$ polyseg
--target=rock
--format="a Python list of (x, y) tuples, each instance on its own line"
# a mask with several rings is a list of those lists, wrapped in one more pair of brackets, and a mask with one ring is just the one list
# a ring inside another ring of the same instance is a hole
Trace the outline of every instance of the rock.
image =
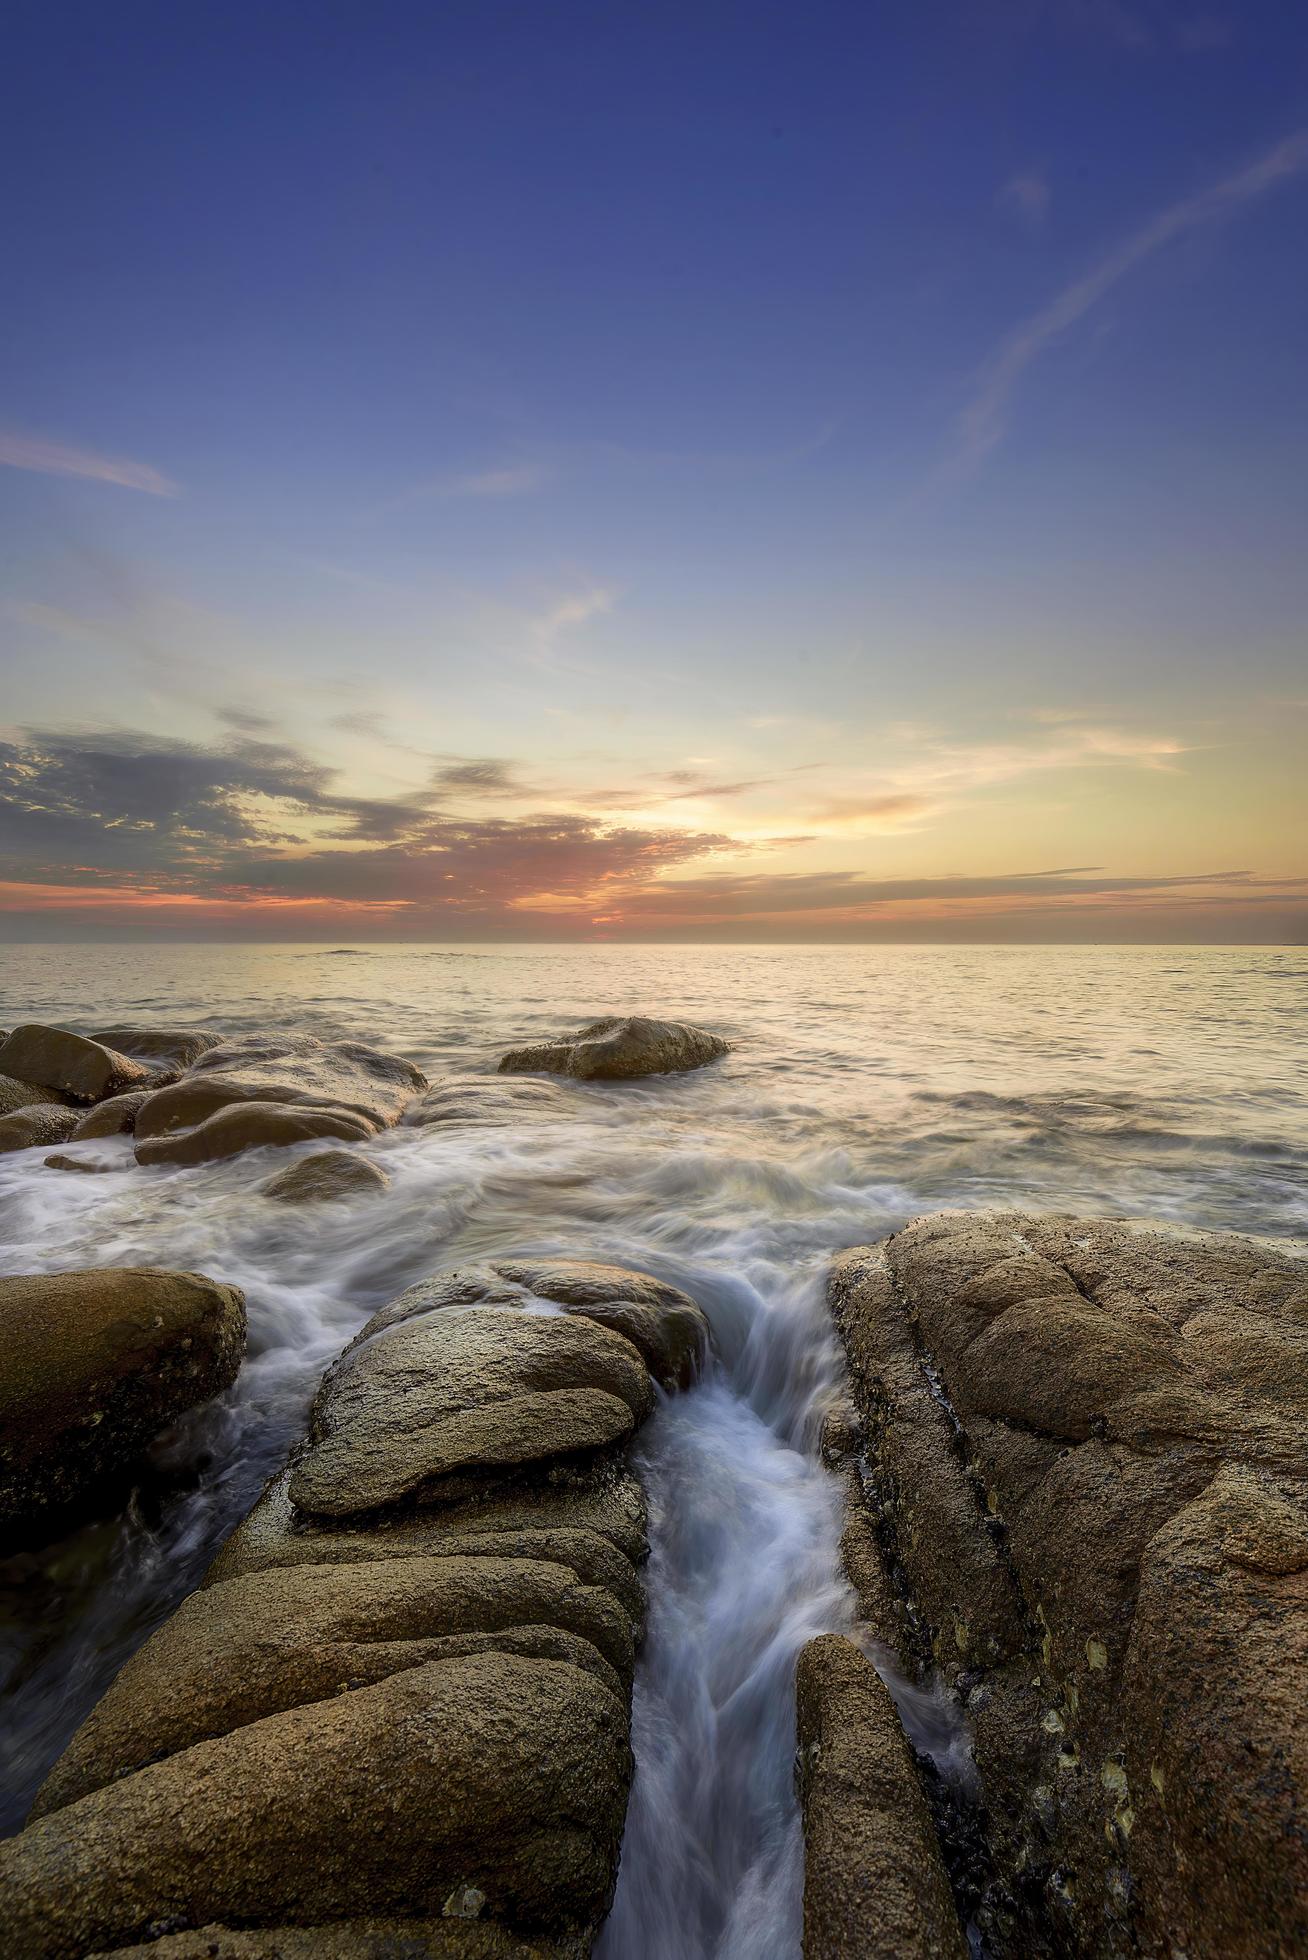
[(108, 1269), (0, 1278), (0, 1519), (11, 1524), (79, 1501), (100, 1480), (131, 1461), (176, 1416), (229, 1386), (239, 1367), (245, 1344), (244, 1301), (239, 1290), (184, 1271)]
[(384, 1916), (495, 1918), (525, 1932), (575, 1933), (599, 1918), (613, 1881), (630, 1768), (626, 1710), (600, 1678), (566, 1662), (489, 1651), (413, 1665), (376, 1682), (269, 1715), (146, 1766), (36, 1821), (0, 1847), (0, 1931), (9, 1952), (40, 1960), (127, 1944), (168, 1920), (237, 1920), (248, 1925)]
[(362, 1195), (374, 1195), (389, 1188), (390, 1180), (386, 1173), (367, 1159), (342, 1151), (325, 1151), (309, 1154), (262, 1183), (258, 1188), (261, 1194), (280, 1202), (297, 1203), (339, 1200)]
[(10, 1032), (0, 1044), (0, 1072), (62, 1092), (75, 1102), (92, 1103), (147, 1082), (150, 1072), (140, 1064), (99, 1043), (67, 1031), (38, 1024), (25, 1024)]
[(586, 1080), (630, 1079), (651, 1074), (695, 1069), (728, 1053), (730, 1044), (716, 1035), (687, 1024), (651, 1020), (639, 1017), (616, 1017), (600, 1020), (554, 1042), (512, 1050), (503, 1056), (498, 1067), (505, 1073), (542, 1072), (563, 1074)]
[(1308, 1905), (1300, 1843), (1308, 1826), (1308, 1719), (1302, 1689), (1308, 1634), (1308, 1265), (1249, 1241), (1121, 1223), (1011, 1214), (939, 1214), (839, 1263), (830, 1292), (868, 1433), (874, 1493), (890, 1552), (937, 1665), (966, 1699), (1001, 1907), (986, 1934), (996, 1956), (1051, 1948), (1090, 1956), (1181, 1951), (1198, 1960), (1308, 1951)]
[[(632, 1561), (645, 1551), (643, 1494), (614, 1449), (654, 1400), (646, 1365), (625, 1336), (586, 1317), (488, 1306), (427, 1312), (366, 1331), (325, 1378), (304, 1450), (270, 1486), (195, 1592), (126, 1665), (49, 1775), (28, 1828), (0, 1848), (0, 1949), (42, 1959), (128, 1949), (180, 1960), (401, 1960), (582, 1960), (612, 1893), (631, 1769), (627, 1714), (643, 1598)], [(656, 1282), (614, 1275), (611, 1291), (639, 1296)]]
[(222, 1036), (202, 1030), (145, 1027), (128, 1025), (95, 1032), (94, 1040), (154, 1067), (183, 1069), (191, 1066), (203, 1055), (221, 1044)]
[(307, 1141), (329, 1138), (350, 1142), (364, 1141), (374, 1133), (370, 1125), (353, 1113), (321, 1107), (250, 1101), (221, 1107), (195, 1127), (174, 1133), (142, 1137), (138, 1129), (134, 1154), (142, 1165), (194, 1165), (226, 1159), (250, 1149), (287, 1146)]
[(43, 1167), (63, 1171), (97, 1174), (117, 1171), (126, 1167), (120, 1163), (87, 1156), (76, 1157), (70, 1153), (56, 1153), (43, 1160)]
[(496, 1260), (481, 1266), (461, 1268), (415, 1284), (371, 1320), (365, 1336), (422, 1314), (454, 1306), (547, 1302), (617, 1330), (638, 1349), (654, 1377), (665, 1387), (688, 1386), (710, 1351), (710, 1329), (702, 1310), (680, 1290), (642, 1273), (601, 1263), (561, 1259), (533, 1261)]
[(576, 1106), (558, 1085), (530, 1078), (502, 1080), (492, 1076), (469, 1075), (446, 1078), (408, 1106), (401, 1120), (405, 1126), (428, 1127), (448, 1123), (471, 1124), (497, 1124), (566, 1115)]
[(0, 1154), (35, 1147), (44, 1147), (67, 1140), (78, 1125), (78, 1110), (67, 1105), (51, 1103), (34, 1103), (0, 1118)]
[(220, 1044), (201, 1055), (182, 1080), (159, 1091), (137, 1116), (137, 1136), (152, 1137), (195, 1124), (233, 1102), (255, 1102), (307, 1106), (349, 1113), (365, 1125), (365, 1134), (393, 1124), (416, 1093), (426, 1088), (426, 1077), (408, 1061), (353, 1043), (327, 1043), (308, 1036), (245, 1037)]
[(107, 1099), (81, 1114), (72, 1136), (77, 1141), (134, 1132), (137, 1115), (153, 1091), (137, 1090)]
[(0, 1118), (19, 1110), (35, 1105), (66, 1105), (67, 1100), (60, 1091), (20, 1080), (12, 1076), (0, 1074)]
[(653, 1406), (649, 1376), (639, 1354), (623, 1336), (579, 1317), (451, 1306), (376, 1330), (371, 1323), (326, 1377), (313, 1407), (307, 1451), (293, 1471), (289, 1493), (298, 1510), (335, 1518), (378, 1509), (410, 1497), (424, 1502), (444, 1478), (471, 1472), (484, 1484), (490, 1474), (606, 1448), (624, 1441)]
[(797, 1778), (803, 1814), (805, 1847), (803, 1960), (966, 1960), (968, 1949), (945, 1872), (933, 1823), (895, 1706), (870, 1661), (845, 1637), (828, 1633), (809, 1642), (801, 1652), (796, 1675)]

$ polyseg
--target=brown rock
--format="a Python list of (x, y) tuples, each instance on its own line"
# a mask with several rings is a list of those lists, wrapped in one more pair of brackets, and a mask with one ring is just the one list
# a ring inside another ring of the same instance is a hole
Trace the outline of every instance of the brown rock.
[(211, 1032), (191, 1029), (159, 1028), (126, 1025), (96, 1032), (94, 1039), (154, 1068), (188, 1068), (203, 1055), (220, 1045), (222, 1038)]
[(60, 1091), (20, 1080), (10, 1075), (0, 1074), (0, 1118), (33, 1105), (66, 1105), (67, 1100)]
[(258, 1186), (260, 1194), (284, 1203), (324, 1202), (377, 1194), (388, 1188), (390, 1180), (386, 1173), (367, 1159), (344, 1151), (325, 1151), (309, 1154)]
[(372, 1319), (359, 1338), (366, 1339), (386, 1328), (447, 1307), (546, 1301), (616, 1330), (638, 1349), (654, 1377), (665, 1387), (688, 1386), (710, 1351), (711, 1333), (702, 1309), (680, 1290), (649, 1275), (598, 1262), (558, 1259), (532, 1261), (500, 1260), (454, 1270), (414, 1284)]
[(133, 1132), (138, 1114), (153, 1091), (137, 1090), (106, 1099), (81, 1115), (72, 1136), (77, 1141)]
[(75, 1102), (91, 1103), (146, 1082), (150, 1071), (106, 1046), (65, 1030), (37, 1024), (23, 1024), (0, 1041), (0, 1072), (62, 1092)]
[(191, 1273), (144, 1269), (107, 1269), (0, 1279), (0, 1518), (11, 1524), (79, 1500), (110, 1472), (129, 1462), (178, 1414), (217, 1393), (235, 1378), (244, 1348), (245, 1316), (241, 1292)]
[(122, 1164), (89, 1156), (75, 1156), (70, 1153), (55, 1153), (43, 1160), (43, 1167), (61, 1171), (96, 1174), (114, 1172), (124, 1168)]
[(801, 1653), (796, 1674), (798, 1771), (805, 1840), (803, 1960), (965, 1960), (968, 1949), (944, 1870), (932, 1820), (894, 1704), (871, 1663), (849, 1640), (831, 1633), (810, 1641)]
[(196, 1165), (225, 1159), (252, 1149), (286, 1146), (324, 1138), (353, 1142), (366, 1140), (374, 1132), (367, 1122), (351, 1112), (314, 1106), (297, 1106), (268, 1102), (246, 1101), (218, 1108), (212, 1115), (189, 1130), (142, 1137), (139, 1126), (146, 1110), (137, 1118), (136, 1160), (144, 1165)]
[[(368, 1919), (260, 1930), (236, 1929), (214, 1924), (139, 1945), (115, 1948), (112, 1960), (585, 1960), (589, 1940), (524, 1940), (492, 1923), (460, 1920)], [(88, 1960), (111, 1960), (104, 1954), (90, 1956)]]
[(136, 1135), (149, 1138), (194, 1125), (231, 1103), (252, 1102), (305, 1106), (349, 1114), (361, 1122), (366, 1134), (394, 1123), (414, 1096), (427, 1086), (425, 1076), (408, 1061), (353, 1043), (327, 1043), (308, 1036), (243, 1037), (211, 1048), (201, 1055), (181, 1081), (157, 1092), (137, 1117)]
[(169, 1919), (279, 1924), (390, 1916), (493, 1918), (528, 1932), (576, 1933), (595, 1921), (609, 1896), (624, 1812), (630, 1761), (624, 1706), (596, 1676), (564, 1662), (488, 1652), (410, 1667), (379, 1682), (264, 1718), (149, 1765), (48, 1815), (0, 1847), (0, 1942), (26, 1960), (54, 1960), (129, 1943)]
[(0, 1119), (0, 1154), (29, 1148), (44, 1147), (67, 1140), (78, 1124), (78, 1110), (67, 1105), (52, 1103), (36, 1103), (17, 1109)]
[(984, 1789), (989, 1845), (1014, 1912), (985, 1930), (998, 1957), (1047, 1945), (1088, 1956), (1185, 1952), (1193, 1960), (1242, 1960), (1308, 1949), (1308, 1899), (1301, 1846), (1308, 1831), (1308, 1717), (1302, 1692), (1308, 1621), (1308, 1268), (1253, 1242), (1123, 1223), (1003, 1214), (944, 1214), (918, 1221), (877, 1250), (847, 1255), (834, 1274), (831, 1296), (868, 1432), (874, 1490), (895, 1563), (945, 1676), (964, 1696)]
[(498, 1067), (505, 1073), (558, 1073), (586, 1080), (632, 1079), (649, 1074), (690, 1070), (729, 1053), (730, 1044), (716, 1035), (687, 1024), (651, 1020), (639, 1017), (613, 1017), (592, 1023), (573, 1034), (549, 1043), (512, 1050), (503, 1056)]
[(623, 1336), (576, 1316), (451, 1307), (373, 1332), (371, 1324), (328, 1374), (315, 1402), (308, 1449), (292, 1474), (289, 1496), (298, 1509), (318, 1515), (346, 1517), (423, 1496), (454, 1472), (494, 1473), (595, 1451), (625, 1440), (652, 1405), (652, 1390), (642, 1358)]
[(405, 1126), (428, 1127), (449, 1123), (485, 1125), (551, 1118), (571, 1113), (575, 1106), (564, 1090), (554, 1084), (529, 1078), (501, 1080), (493, 1076), (468, 1075), (445, 1078), (408, 1106), (401, 1120)]

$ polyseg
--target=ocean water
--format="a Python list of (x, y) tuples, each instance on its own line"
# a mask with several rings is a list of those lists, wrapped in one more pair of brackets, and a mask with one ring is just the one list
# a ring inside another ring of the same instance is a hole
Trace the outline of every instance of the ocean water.
[(258, 1197), (268, 1154), (192, 1170), (140, 1169), (126, 1140), (99, 1147), (122, 1163), (117, 1175), (80, 1177), (44, 1169), (41, 1150), (0, 1157), (0, 1271), (23, 1272), (109, 1263), (198, 1268), (247, 1291), (250, 1355), (231, 1393), (163, 1438), (127, 1513), (0, 1564), (6, 1829), (18, 1828), (39, 1779), (122, 1661), (189, 1589), (296, 1437), (320, 1371), (369, 1314), (411, 1282), (449, 1264), (491, 1254), (552, 1253), (616, 1260), (655, 1272), (694, 1294), (712, 1318), (719, 1360), (698, 1387), (662, 1402), (638, 1445), (652, 1505), (651, 1615), (635, 1693), (636, 1776), (615, 1906), (600, 1946), (608, 1960), (792, 1960), (799, 1950), (800, 1848), (794, 1796), (791, 1679), (797, 1650), (815, 1631), (851, 1625), (853, 1608), (837, 1569), (837, 1502), (815, 1444), (842, 1370), (821, 1300), (831, 1254), (886, 1233), (927, 1208), (1005, 1205), (1153, 1217), (1302, 1243), (1308, 1232), (1308, 949), (150, 947), (15, 947), (0, 954), (0, 1026), (31, 1018), (89, 1030), (125, 1020), (242, 1031), (278, 1027), (360, 1039), (414, 1058), (429, 1074), (492, 1070), (502, 1049), (616, 1010), (662, 1014), (706, 1023), (738, 1044), (725, 1063), (629, 1086), (568, 1085), (568, 1114), (511, 1126), (395, 1130), (367, 1147), (394, 1180), (381, 1199), (299, 1212)]

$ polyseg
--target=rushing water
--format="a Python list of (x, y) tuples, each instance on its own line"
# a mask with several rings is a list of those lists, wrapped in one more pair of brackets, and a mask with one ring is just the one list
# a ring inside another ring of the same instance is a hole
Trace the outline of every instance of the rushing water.
[(726, 1062), (686, 1076), (618, 1086), (573, 1085), (569, 1114), (512, 1126), (396, 1130), (367, 1147), (393, 1178), (380, 1199), (300, 1211), (255, 1196), (267, 1157), (183, 1170), (137, 1168), (125, 1139), (96, 1147), (122, 1164), (119, 1175), (77, 1176), (44, 1170), (41, 1150), (0, 1157), (0, 1271), (137, 1263), (197, 1268), (247, 1291), (250, 1355), (232, 1392), (164, 1439), (127, 1515), (0, 1565), (7, 1686), (0, 1720), (8, 1772), (6, 1826), (17, 1827), (36, 1782), (123, 1659), (188, 1590), (297, 1433), (318, 1373), (368, 1314), (414, 1280), (453, 1262), (498, 1252), (603, 1257), (649, 1269), (691, 1291), (712, 1318), (720, 1362), (697, 1388), (662, 1402), (638, 1445), (652, 1511), (651, 1612), (633, 1709), (638, 1767), (605, 1960), (790, 1960), (798, 1951), (800, 1856), (794, 1797), (791, 1680), (797, 1650), (814, 1631), (851, 1624), (852, 1607), (838, 1574), (836, 1498), (816, 1455), (817, 1430), (841, 1371), (821, 1302), (829, 1256), (936, 1206), (1018, 1205), (1152, 1216), (1288, 1239), (1308, 1232), (1308, 1099), (1302, 1069), (1308, 952), (1300, 949), (256, 949), (16, 948), (0, 957), (0, 1025), (37, 1018), (86, 1029), (126, 1020), (248, 1030), (282, 1027), (365, 1040), (412, 1057), (431, 1075), (491, 1069), (500, 1049), (618, 1008), (703, 1021), (739, 1043)]

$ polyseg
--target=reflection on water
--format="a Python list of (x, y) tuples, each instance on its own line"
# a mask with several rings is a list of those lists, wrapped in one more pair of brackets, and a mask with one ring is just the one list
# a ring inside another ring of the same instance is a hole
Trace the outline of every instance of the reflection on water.
[(837, 1572), (833, 1488), (815, 1460), (815, 1430), (840, 1368), (820, 1300), (829, 1255), (940, 1205), (1013, 1204), (1147, 1215), (1286, 1238), (1308, 1228), (1308, 1106), (1297, 1060), (1308, 993), (1308, 954), (1298, 950), (624, 949), (103, 949), (11, 950), (0, 968), (0, 1020), (193, 1022), (233, 1031), (281, 1026), (362, 1039), (410, 1055), (432, 1075), (490, 1068), (500, 1049), (619, 1008), (706, 1021), (741, 1044), (724, 1065), (643, 1085), (568, 1085), (569, 1113), (509, 1126), (394, 1131), (368, 1147), (394, 1181), (378, 1199), (301, 1213), (256, 1196), (266, 1157), (186, 1170), (141, 1170), (118, 1141), (119, 1174), (83, 1179), (44, 1170), (39, 1151), (0, 1159), (0, 1261), (8, 1272), (133, 1262), (195, 1268), (246, 1288), (251, 1354), (233, 1391), (167, 1438), (127, 1517), (0, 1567), (9, 1689), (2, 1722), (12, 1771), (7, 1826), (16, 1827), (38, 1778), (123, 1658), (189, 1588), (291, 1441), (320, 1370), (370, 1313), (411, 1282), (449, 1263), (496, 1253), (610, 1258), (650, 1269), (695, 1294), (714, 1322), (720, 1365), (690, 1394), (663, 1402), (639, 1444), (654, 1517), (650, 1622), (634, 1703), (638, 1769), (617, 1900), (603, 1948), (610, 1960), (793, 1955), (798, 1949), (799, 1870), (789, 1683), (799, 1645), (851, 1615)]

